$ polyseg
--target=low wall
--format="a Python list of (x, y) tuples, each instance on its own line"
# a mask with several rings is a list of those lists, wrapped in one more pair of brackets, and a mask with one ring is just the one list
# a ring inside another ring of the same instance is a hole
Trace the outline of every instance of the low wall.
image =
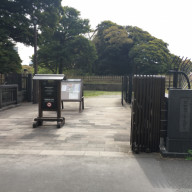
[(121, 91), (121, 86), (123, 85), (119, 84), (90, 84), (84, 83), (84, 90), (91, 90), (106, 91)]

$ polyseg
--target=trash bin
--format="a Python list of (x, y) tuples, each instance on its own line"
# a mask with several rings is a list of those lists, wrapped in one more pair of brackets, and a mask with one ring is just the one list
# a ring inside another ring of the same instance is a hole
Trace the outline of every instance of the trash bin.
[[(57, 121), (57, 128), (59, 128), (63, 126), (65, 122), (65, 118), (63, 117), (61, 117), (61, 82), (64, 78), (65, 77), (64, 74), (36, 74), (33, 78), (33, 80), (37, 80), (38, 82), (38, 89), (39, 93), (38, 104), (39, 111), (38, 112), (38, 117), (34, 119), (33, 128), (43, 125), (43, 121)], [(57, 113), (57, 117), (44, 117), (43, 115), (43, 111), (56, 111)]]

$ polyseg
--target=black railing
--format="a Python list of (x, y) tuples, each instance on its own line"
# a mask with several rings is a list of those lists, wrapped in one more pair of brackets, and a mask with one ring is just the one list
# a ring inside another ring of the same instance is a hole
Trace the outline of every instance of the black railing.
[(12, 84), (14, 85), (0, 85), (0, 108), (13, 104), (17, 104), (18, 102), (17, 95), (18, 89), (18, 85)]

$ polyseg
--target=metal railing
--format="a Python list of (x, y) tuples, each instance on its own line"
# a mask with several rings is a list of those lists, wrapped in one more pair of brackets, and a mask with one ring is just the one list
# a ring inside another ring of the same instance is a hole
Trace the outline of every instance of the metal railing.
[(10, 85), (0, 85), (0, 108), (13, 104), (17, 104), (18, 102), (17, 95), (18, 89), (18, 85), (14, 84)]

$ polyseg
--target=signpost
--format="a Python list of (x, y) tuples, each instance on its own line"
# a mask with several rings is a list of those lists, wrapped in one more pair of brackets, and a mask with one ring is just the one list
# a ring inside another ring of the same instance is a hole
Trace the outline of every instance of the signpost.
[(84, 109), (84, 103), (83, 90), (83, 84), (81, 79), (66, 79), (68, 80), (63, 80), (61, 83), (61, 96), (62, 108), (63, 110), (64, 106), (63, 102), (79, 102), (79, 112)]
[[(65, 79), (64, 78), (64, 75), (60, 75), (40, 74), (36, 74), (33, 78), (33, 80), (37, 80), (39, 84), (39, 107), (39, 111), (38, 117), (34, 119), (33, 128), (43, 125), (43, 121), (57, 121), (57, 128), (59, 128), (63, 126), (65, 122), (65, 118), (63, 117), (61, 117), (61, 80)], [(57, 117), (43, 117), (43, 111), (56, 111), (57, 113)]]

